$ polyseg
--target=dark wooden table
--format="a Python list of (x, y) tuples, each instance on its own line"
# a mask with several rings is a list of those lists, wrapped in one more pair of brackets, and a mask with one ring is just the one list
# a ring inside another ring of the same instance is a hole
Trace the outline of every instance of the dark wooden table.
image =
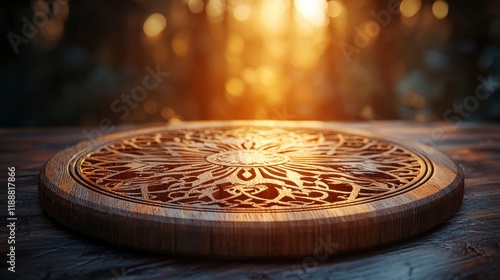
[[(463, 204), (457, 213), (440, 226), (418, 237), (396, 244), (362, 252), (338, 256), (315, 262), (301, 259), (254, 261), (239, 261), (194, 259), (148, 253), (119, 247), (74, 232), (63, 227), (46, 215), (39, 205), (37, 188), (39, 172), (50, 157), (59, 151), (85, 139), (80, 128), (0, 129), (0, 179), (2, 187), (0, 193), (2, 226), (0, 230), (2, 255), (0, 279), (225, 279), (436, 279), (456, 279), (473, 278), (500, 279), (500, 124), (465, 124), (459, 127), (454, 125), (399, 122), (373, 122), (369, 123), (344, 123), (339, 125), (369, 130), (392, 137), (406, 137), (429, 144), (448, 154), (459, 163), (465, 174), (465, 195)], [(17, 219), (16, 240), (16, 273), (7, 272), (7, 259), (8, 245), (6, 241), (7, 231), (7, 166), (16, 167), (16, 215)]]

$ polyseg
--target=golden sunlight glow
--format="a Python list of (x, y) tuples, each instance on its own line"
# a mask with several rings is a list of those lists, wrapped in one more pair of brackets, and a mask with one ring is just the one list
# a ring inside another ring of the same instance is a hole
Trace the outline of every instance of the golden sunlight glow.
[(259, 70), (259, 81), (262, 85), (267, 86), (273, 86), (276, 82), (276, 74), (270, 69), (264, 67), (260, 69)]
[(333, 0), (328, 2), (328, 6), (326, 11), (328, 15), (332, 18), (335, 18), (341, 15), (343, 8), (342, 4), (337, 1)]
[(380, 31), (380, 25), (373, 21), (368, 21), (363, 24), (364, 25), (364, 29), (366, 34), (371, 37), (376, 37), (379, 35)]
[(315, 50), (311, 48), (303, 47), (301, 47), (296, 49), (291, 58), (291, 61), (292, 65), (298, 68), (307, 69), (314, 67), (317, 61), (318, 56)]
[(371, 107), (372, 106), (366, 105), (362, 108), (360, 115), (363, 119), (367, 120), (371, 120), (374, 119), (374, 113)]
[(370, 0), (357, 0), (355, 1), (349, 1), (349, 4), (352, 5), (353, 8), (359, 9), (365, 7), (369, 1)]
[(245, 46), (245, 42), (244, 41), (241, 37), (237, 35), (233, 35), (228, 39), (227, 46), (228, 50), (232, 53), (237, 55), (241, 54)]
[(207, 15), (213, 18), (221, 17), (225, 10), (225, 2), (221, 0), (209, 0), (206, 6), (206, 11)]
[(407, 17), (411, 17), (417, 14), (418, 12), (421, 8), (421, 0), (403, 0), (400, 5), (400, 11), (403, 16)]
[(325, 15), (327, 4), (325, 0), (294, 0), (294, 6), (298, 13), (304, 18), (311, 23), (316, 26), (321, 26), (325, 24)]
[(195, 14), (198, 14), (202, 12), (204, 8), (204, 4), (203, 0), (188, 0), (188, 7), (191, 12)]
[(244, 79), (247, 83), (252, 84), (256, 82), (257, 78), (257, 74), (255, 69), (250, 67), (243, 68), (242, 75)]
[(171, 45), (173, 50), (176, 55), (180, 56), (184, 56), (188, 53), (189, 49), (189, 39), (186, 32), (178, 32), (172, 39)]
[(442, 19), (446, 17), (448, 13), (449, 8), (447, 2), (442, 0), (438, 0), (434, 2), (432, 6), (432, 11), (434, 15), (437, 19)]
[(245, 85), (243, 81), (241, 79), (237, 78), (231, 78), (226, 82), (225, 87), (226, 91), (229, 95), (237, 97), (242, 95), (243, 91), (244, 91)]
[[(298, 91), (303, 92), (306, 98), (316, 87), (308, 83), (304, 76), (314, 75), (322, 65), (319, 65), (325, 50), (332, 41), (336, 44), (344, 39), (345, 27), (348, 17), (347, 0), (206, 0), (202, 0), (206, 4), (203, 8), (214, 33), (225, 41), (222, 51), (225, 77), (223, 81), (225, 102), (232, 105), (241, 105), (241, 102), (257, 102), (262, 108), (282, 106), (289, 95)], [(177, 40), (175, 35), (172, 41), (172, 52), (179, 55), (190, 51), (193, 45)], [(363, 22), (359, 22), (360, 28), (370, 30), (370, 36), (377, 36), (379, 31)], [(192, 13), (199, 11), (191, 7), (197, 0), (184, 0)], [(300, 81), (290, 78), (290, 72), (301, 72)], [(300, 89), (296, 89), (297, 83), (304, 84)], [(332, 25), (332, 32), (328, 32), (330, 21)], [(256, 112), (260, 110), (254, 103)], [(183, 51), (185, 45), (187, 51)]]
[(288, 46), (286, 41), (282, 40), (272, 40), (265, 43), (265, 49), (268, 51), (272, 58), (278, 61), (285, 59), (287, 59), (286, 56), (288, 50)]
[(237, 21), (245, 21), (249, 19), (251, 14), (251, 8), (249, 4), (244, 3), (236, 6), (233, 11), (233, 15)]
[(144, 33), (149, 37), (153, 38), (158, 36), (165, 28), (167, 24), (166, 18), (161, 14), (157, 13), (154, 13), (149, 16), (144, 23), (143, 26)]
[(168, 120), (168, 124), (177, 124), (182, 123), (183, 119), (182, 117), (183, 116), (175, 115)]
[(174, 116), (175, 114), (174, 110), (172, 108), (168, 107), (164, 107), (161, 112), (161, 115), (163, 119), (168, 120)]
[(224, 56), (228, 65), (227, 70), (232, 73), (234, 73), (234, 71), (239, 71), (238, 68), (239, 70), (242, 66), (241, 61), (241, 57), (232, 53), (228, 50), (227, 49)]
[(272, 33), (278, 33), (283, 31), (287, 24), (286, 15), (290, 2), (286, 0), (263, 0), (260, 11), (260, 15), (261, 23), (257, 31), (258, 32), (266, 31)]

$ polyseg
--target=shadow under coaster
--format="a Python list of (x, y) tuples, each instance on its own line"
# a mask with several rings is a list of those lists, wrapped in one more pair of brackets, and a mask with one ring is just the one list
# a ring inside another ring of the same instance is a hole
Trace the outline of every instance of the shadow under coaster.
[(50, 159), (40, 174), (39, 195), (41, 206), (53, 218), (71, 229), (107, 240), (113, 243), (149, 251), (181, 255), (232, 258), (295, 257), (343, 253), (382, 245), (415, 236), (440, 224), (459, 208), (463, 198), (463, 173), (451, 159), (435, 149), (412, 141), (387, 139), (370, 133), (337, 127), (333, 124), (319, 122), (229, 121), (225, 122), (199, 122), (126, 132), (107, 136), (94, 143), (84, 142), (60, 152)]

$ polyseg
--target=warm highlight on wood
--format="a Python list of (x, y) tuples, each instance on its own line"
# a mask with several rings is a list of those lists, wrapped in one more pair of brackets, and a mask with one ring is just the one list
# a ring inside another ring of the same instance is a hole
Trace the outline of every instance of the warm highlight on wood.
[[(47, 164), (40, 176), (39, 192), (41, 205), (54, 219), (71, 228), (118, 244), (150, 251), (188, 255), (244, 258), (249, 257), (295, 257), (321, 253), (333, 254), (373, 247), (404, 239), (426, 231), (442, 222), (459, 208), (463, 195), (463, 174), (451, 159), (432, 148), (413, 142), (381, 138), (366, 132), (338, 128), (334, 125), (316, 122), (237, 121), (233, 122), (205, 122), (128, 132), (109, 136), (96, 143), (83, 142), (56, 155)], [(326, 241), (331, 245), (318, 251), (318, 242)]]

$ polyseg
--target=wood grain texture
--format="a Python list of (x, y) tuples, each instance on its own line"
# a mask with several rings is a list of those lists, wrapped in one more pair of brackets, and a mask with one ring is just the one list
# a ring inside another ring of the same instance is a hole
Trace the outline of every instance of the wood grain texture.
[(39, 193), (41, 206), (51, 217), (72, 229), (122, 245), (149, 251), (182, 255), (229, 258), (296, 257), (304, 258), (315, 253), (319, 258), (387, 244), (420, 234), (441, 223), (459, 208), (463, 195), (463, 173), (447, 156), (433, 149), (408, 140), (387, 140), (370, 133), (342, 129), (320, 122), (294, 122), (232, 121), (190, 123), (157, 129), (134, 130), (109, 136), (95, 143), (84, 142), (59, 153), (50, 160), (40, 174)]
[[(0, 163), (3, 169), (14, 165), (18, 171), (17, 210), (19, 226), (17, 234), (18, 271), (15, 275), (7, 274), (5, 263), (0, 274), (1, 279), (59, 279), (63, 278), (82, 279), (290, 279), (369, 279), (377, 278), (394, 279), (462, 279), (467, 278), (496, 279), (500, 272), (500, 218), (498, 202), (500, 198), (500, 125), (490, 125), (466, 124), (459, 128), (440, 124), (420, 124), (403, 122), (339, 123), (350, 128), (370, 129), (377, 133), (410, 138), (431, 144), (452, 157), (462, 167), (465, 177), (465, 194), (463, 203), (459, 210), (440, 226), (424, 234), (403, 242), (371, 250), (313, 261), (309, 258), (288, 260), (246, 261), (223, 261), (183, 258), (149, 253), (118, 247), (68, 230), (47, 216), (39, 205), (37, 189), (38, 175), (47, 160), (59, 151), (85, 139), (80, 128), (48, 129), (19, 129), (1, 130), (0, 145), (1, 152)], [(431, 135), (438, 130), (446, 139), (433, 139)], [(0, 192), (0, 198), (6, 202), (6, 192)], [(7, 171), (0, 177), (6, 185)], [(7, 251), (6, 243), (2, 242), (2, 253)], [(6, 231), (3, 226), (0, 233), (5, 237)], [(2, 211), (2, 218), (5, 222), (6, 212)]]

